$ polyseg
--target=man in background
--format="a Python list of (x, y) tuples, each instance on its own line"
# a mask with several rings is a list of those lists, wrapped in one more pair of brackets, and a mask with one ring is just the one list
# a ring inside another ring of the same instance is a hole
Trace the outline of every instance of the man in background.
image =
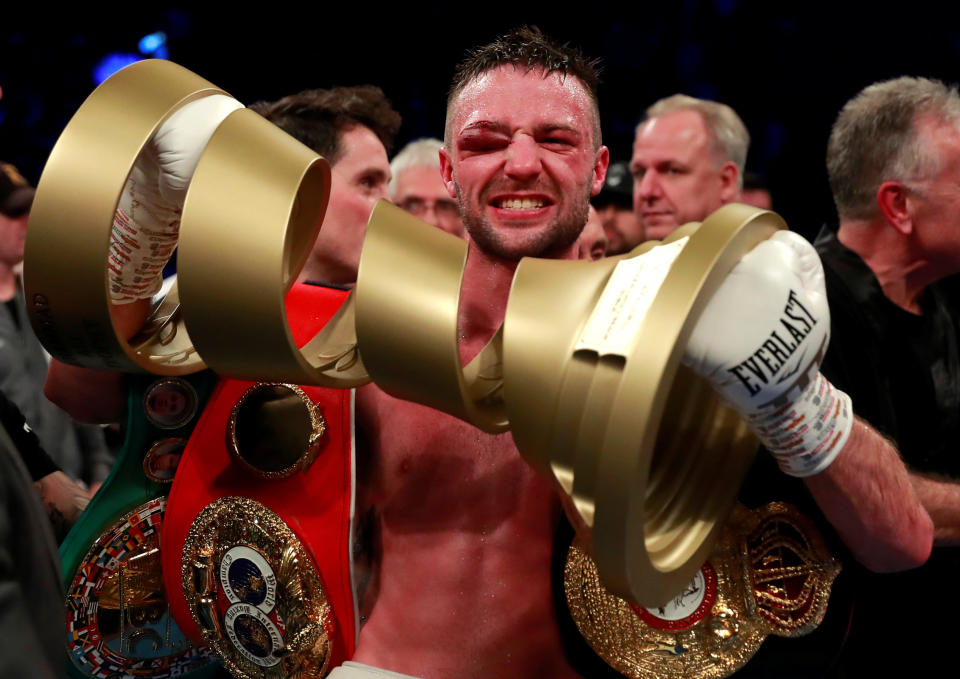
[(646, 240), (661, 240), (678, 227), (690, 221), (699, 221), (723, 205), (739, 200), (750, 137), (746, 128), (737, 114), (727, 105), (678, 94), (658, 101), (647, 109), (645, 119), (637, 126), (633, 154), (630, 165), (634, 181), (634, 210)]
[(420, 139), (407, 144), (394, 158), (390, 164), (392, 175), (389, 185), (390, 193), (393, 202), (408, 212), (452, 235), (465, 238), (466, 234), (456, 201), (450, 198), (441, 178), (439, 152), (444, 143), (436, 139)]
[(607, 240), (607, 255), (615, 255), (630, 251), (645, 240), (644, 234), (633, 208), (633, 182), (629, 162), (620, 161), (610, 163), (604, 185), (599, 194), (592, 199), (591, 203), (597, 213)]
[(392, 174), (387, 156), (402, 121), (380, 88), (370, 85), (309, 90), (285, 97), (275, 102), (253, 104), (251, 108), (327, 159), (331, 166), (331, 191), (322, 229), (298, 279), (343, 285), (355, 284), (361, 247), (370, 213), (378, 200), (388, 198), (388, 183)]
[[(939, 623), (945, 611), (957, 609), (960, 599), (950, 584), (960, 568), (960, 433), (960, 315), (945, 279), (960, 272), (960, 242), (956, 224), (960, 201), (960, 96), (956, 87), (925, 78), (903, 77), (867, 86), (843, 107), (832, 129), (827, 151), (827, 170), (839, 218), (839, 229), (823, 228), (815, 243), (825, 268), (833, 334), (823, 371), (853, 398), (859, 413), (894, 443), (908, 468), (919, 498), (934, 522), (935, 547), (928, 563), (914, 571), (893, 576), (862, 578), (858, 601), (862, 613), (850, 636), (863, 672), (881, 677), (904, 670), (922, 675), (938, 673), (938, 655), (952, 648), (953, 626)], [(910, 620), (925, 622), (907, 636), (923, 639), (925, 652), (917, 653), (910, 644), (894, 645), (877, 654), (876, 638), (890, 633), (889, 624), (899, 625), (908, 611)]]
[(32, 330), (27, 316), (21, 275), (28, 219), (35, 190), (11, 164), (0, 162), (0, 301), (4, 302), (0, 310), (0, 389), (19, 409), (38, 437), (42, 446), (61, 469), (70, 477), (92, 486), (101, 483), (109, 472), (113, 459), (99, 427), (78, 424), (66, 413), (44, 396), (43, 387), (48, 371), (48, 358)]

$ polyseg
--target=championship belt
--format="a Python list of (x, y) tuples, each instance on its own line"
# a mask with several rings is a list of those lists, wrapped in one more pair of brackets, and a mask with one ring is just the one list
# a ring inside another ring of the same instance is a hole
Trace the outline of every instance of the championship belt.
[(200, 410), (214, 387), (216, 377), (208, 371), (185, 377), (131, 376), (125, 444), (108, 478), (61, 544), (60, 552), (66, 595), (66, 643), (69, 659), (68, 674), (73, 677), (104, 677), (131, 676), (159, 678), (175, 676), (208, 676), (217, 668), (216, 657), (207, 646), (190, 641), (172, 617), (161, 572), (160, 551), (170, 484)]
[(575, 542), (569, 549), (563, 574), (568, 609), (579, 631), (595, 653), (620, 674), (633, 679), (718, 679), (732, 674), (748, 663), (768, 635), (798, 637), (811, 633), (823, 621), (834, 580), (842, 567), (829, 551), (813, 522), (787, 503), (774, 502), (752, 511), (737, 504), (712, 553), (688, 585), (666, 605), (650, 609), (626, 602), (607, 591), (600, 582), (595, 562)]
[[(356, 606), (351, 580), (350, 553), (354, 479), (353, 456), (353, 391), (278, 383), (222, 379), (216, 389), (186, 449), (171, 494), (163, 538), (165, 584), (171, 593), (170, 606), (175, 618), (192, 640), (209, 644), (236, 677), (319, 677), (353, 655), (356, 642)], [(294, 341), (301, 342), (314, 336), (340, 307), (347, 292), (298, 283), (286, 299)]]

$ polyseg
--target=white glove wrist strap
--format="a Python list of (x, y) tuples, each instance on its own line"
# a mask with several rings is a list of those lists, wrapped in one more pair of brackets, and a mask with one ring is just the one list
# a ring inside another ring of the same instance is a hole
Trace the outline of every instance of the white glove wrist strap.
[(150, 229), (130, 218), (119, 206), (115, 214), (108, 256), (108, 276), (111, 302), (115, 304), (123, 304), (152, 297), (161, 287), (163, 267), (170, 258), (177, 244), (177, 222), (165, 229)]
[(746, 418), (763, 443), (774, 456), (783, 472), (794, 477), (806, 477), (819, 473), (828, 467), (843, 448), (851, 432), (854, 420), (851, 399), (817, 372), (798, 399), (771, 412), (765, 409)]

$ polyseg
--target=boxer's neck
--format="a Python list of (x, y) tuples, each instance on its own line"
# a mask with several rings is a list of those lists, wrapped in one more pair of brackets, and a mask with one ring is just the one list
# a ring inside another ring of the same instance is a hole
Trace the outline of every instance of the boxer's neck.
[[(461, 358), (464, 363), (469, 362), (491, 338), (498, 328), (502, 325), (513, 279), (519, 261), (504, 259), (483, 251), (471, 239), (461, 289), (458, 329), (458, 339), (460, 344)], [(552, 254), (551, 258), (564, 259), (577, 259), (575, 244), (561, 252)]]
[(502, 324), (513, 277), (518, 262), (502, 259), (482, 251), (471, 240), (462, 282), (459, 311), (458, 334), (462, 359), (465, 363), (472, 359), (489, 340)]

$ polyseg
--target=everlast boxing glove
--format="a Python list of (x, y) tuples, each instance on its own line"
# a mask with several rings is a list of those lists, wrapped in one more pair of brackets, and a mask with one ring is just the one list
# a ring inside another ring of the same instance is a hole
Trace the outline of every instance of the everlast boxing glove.
[(172, 114), (141, 152), (127, 180), (115, 214), (108, 259), (111, 300), (116, 305), (150, 297), (159, 290), (162, 282), (161, 272), (177, 244), (181, 212), (188, 186), (204, 148), (218, 126), (228, 115), (243, 106), (236, 99), (222, 95), (211, 95), (189, 103)]
[(843, 447), (852, 428), (853, 414), (849, 396), (834, 388), (818, 371), (828, 344), (830, 323), (822, 265), (813, 247), (798, 234), (782, 231), (757, 246), (737, 264), (714, 295), (694, 329), (684, 357), (685, 363), (712, 383), (715, 389), (744, 417), (787, 474), (801, 477), (816, 474), (827, 467)]

